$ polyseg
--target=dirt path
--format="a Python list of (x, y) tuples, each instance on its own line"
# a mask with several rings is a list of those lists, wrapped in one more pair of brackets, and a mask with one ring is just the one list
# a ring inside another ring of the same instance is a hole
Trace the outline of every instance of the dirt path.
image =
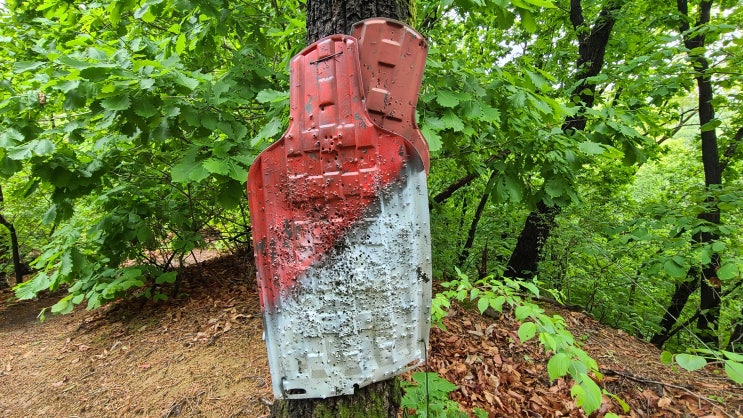
[[(51, 296), (34, 301), (12, 302), (9, 293), (0, 293), (0, 417), (260, 417), (267, 414), (272, 397), (259, 308), (252, 270), (236, 257), (224, 257), (188, 267), (180, 298), (156, 305), (134, 301), (118, 303), (91, 313), (81, 309), (62, 317), (49, 315), (43, 324), (36, 319), (39, 311), (59, 299)], [(571, 401), (569, 381), (549, 382), (545, 370), (547, 357), (536, 344), (519, 345), (516, 331), (519, 325), (506, 314), (496, 321), (456, 307), (446, 320), (447, 331), (433, 328), (428, 366), (459, 386), (451, 396), (469, 410), (475, 407), (487, 409), (491, 417), (532, 416), (585, 416)], [(660, 365), (656, 348), (618, 331), (606, 328), (582, 314), (560, 311), (576, 335), (586, 339), (585, 346), (606, 373), (601, 384), (632, 406), (626, 416), (682, 416), (743, 417), (743, 391), (712, 371), (690, 374)], [(607, 396), (598, 417), (609, 411), (623, 415), (620, 404)]]

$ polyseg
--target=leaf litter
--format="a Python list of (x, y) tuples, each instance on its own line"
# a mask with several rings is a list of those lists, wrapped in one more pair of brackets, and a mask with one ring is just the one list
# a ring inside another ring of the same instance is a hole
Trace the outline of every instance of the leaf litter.
[[(51, 294), (32, 301), (14, 301), (6, 290), (0, 294), (0, 416), (14, 417), (59, 416), (96, 417), (266, 417), (272, 396), (260, 310), (253, 269), (246, 257), (232, 255), (209, 259), (183, 269), (180, 296), (157, 304), (136, 299), (117, 302), (95, 311), (78, 309), (66, 316), (50, 316), (41, 324), (36, 317), (41, 309), (52, 305), (60, 296)], [(496, 318), (482, 316), (455, 303), (444, 321), (446, 331), (432, 326), (427, 365), (414, 371), (436, 372), (458, 387), (450, 395), (471, 417), (475, 408), (486, 410), (491, 417), (585, 417), (570, 396), (571, 381), (561, 378), (550, 382), (545, 368), (549, 357), (534, 339), (522, 345), (517, 335), (519, 324), (508, 311)], [(544, 308), (563, 316), (572, 332), (599, 365), (603, 376), (595, 380), (606, 391), (601, 408), (591, 416), (601, 417), (609, 412), (628, 417), (743, 417), (743, 389), (724, 378), (724, 374), (710, 366), (701, 371), (689, 372), (661, 364), (658, 349), (621, 331), (605, 327), (584, 314), (552, 306)], [(402, 377), (411, 381), (411, 372)]]

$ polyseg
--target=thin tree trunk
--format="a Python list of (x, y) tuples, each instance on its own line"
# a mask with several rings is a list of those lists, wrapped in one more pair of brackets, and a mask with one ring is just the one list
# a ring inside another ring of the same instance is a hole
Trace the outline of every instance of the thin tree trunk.
[[(713, 343), (717, 340), (716, 333), (720, 308), (720, 282), (716, 277), (716, 271), (720, 264), (719, 254), (713, 254), (710, 263), (702, 267), (701, 274), (700, 316), (697, 325), (702, 340), (708, 343)], [(710, 65), (703, 54), (689, 54), (698, 88), (698, 108), (700, 125), (704, 126), (714, 120), (715, 114), (713, 103), (713, 90), (710, 76), (706, 73)], [(716, 129), (701, 129), (702, 156), (705, 178), (705, 186), (709, 192), (716, 186), (722, 184), (722, 173), (716, 134)], [(694, 36), (690, 36), (689, 12), (687, 0), (677, 0), (677, 7), (681, 17), (680, 31), (684, 39), (684, 45), (690, 51), (705, 47), (705, 37), (703, 32), (698, 32)], [(699, 216), (708, 222), (716, 224), (720, 224), (720, 213), (714, 197), (710, 196), (707, 200), (707, 210)], [(699, 19), (696, 26), (701, 26), (710, 22), (711, 0), (702, 0), (699, 5)], [(707, 245), (718, 239), (717, 234), (710, 233), (695, 234), (693, 240), (700, 245)]]
[(698, 273), (692, 270), (688, 275), (694, 278), (693, 279), (677, 285), (669, 306), (666, 310), (660, 324), (661, 330), (652, 337), (650, 342), (660, 349), (670, 337), (672, 326), (676, 323), (690, 296), (699, 286)]
[[(16, 284), (21, 283), (24, 275), (30, 272), (30, 270), (26, 264), (22, 262), (20, 254), (20, 247), (16, 230), (12, 222), (8, 220), (0, 213), (0, 225), (3, 225), (9, 232), (11, 243), (11, 253), (15, 276)], [(4, 198), (2, 191), (2, 187), (0, 185), (0, 209), (3, 206)]]
[[(356, 390), (353, 395), (332, 397), (324, 399), (293, 399), (289, 400), (277, 399), (271, 407), (271, 418), (320, 418), (325, 417), (378, 418), (397, 417), (401, 398), (399, 381), (395, 379), (378, 382)], [(372, 17), (386, 17), (405, 22), (409, 19), (409, 2), (400, 0), (373, 0), (369, 1), (353, 0), (348, 1), (332, 0), (307, 0), (307, 42), (310, 44), (326, 36), (333, 34), (349, 34), (354, 23)]]
[[(579, 82), (574, 99), (582, 104), (584, 110), (593, 106), (596, 88), (595, 84), (587, 80), (599, 74), (603, 65), (606, 48), (612, 30), (616, 20), (615, 14), (621, 7), (622, 1), (610, 1), (600, 13), (590, 30), (587, 29), (583, 14), (581, 0), (570, 0), (570, 20), (578, 34), (579, 46), (579, 56), (576, 63), (578, 71), (576, 77)], [(519, 277), (530, 276), (536, 273), (543, 246), (555, 225), (555, 218), (562, 211), (559, 206), (540, 201), (535, 210), (528, 215), (504, 273), (508, 277)], [(585, 130), (587, 120), (584, 112), (581, 111), (565, 119), (562, 128), (565, 133)]]
[(486, 186), (485, 190), (476, 209), (468, 234), (468, 237), (461, 251), (459, 259), (459, 265), (462, 266), (469, 256), (471, 249), (473, 245), (478, 225), (485, 207), (490, 196), (494, 182), (496, 178), (496, 171), (493, 171)]

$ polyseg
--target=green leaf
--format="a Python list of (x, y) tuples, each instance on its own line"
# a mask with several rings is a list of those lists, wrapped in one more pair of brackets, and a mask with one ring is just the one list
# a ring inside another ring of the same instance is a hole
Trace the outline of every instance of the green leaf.
[(535, 311), (533, 306), (527, 304), (525, 305), (521, 305), (516, 307), (515, 311), (514, 311), (516, 319), (519, 321), (521, 321), (535, 314)]
[(520, 340), (523, 343), (531, 339), (536, 335), (537, 327), (536, 323), (530, 322), (525, 322), (519, 327), (518, 334)]
[(598, 385), (589, 377), (585, 374), (581, 374), (578, 379), (581, 390), (580, 396), (573, 395), (572, 389), (570, 394), (576, 397), (576, 405), (581, 406), (589, 415), (600, 407), (602, 402), (602, 392)]
[(436, 99), (437, 103), (444, 107), (452, 108), (458, 105), (460, 102), (459, 98), (455, 94), (450, 91), (444, 90), (440, 90), (437, 92)]
[(673, 353), (672, 353), (668, 351), (663, 351), (661, 354), (661, 362), (664, 364), (671, 364), (673, 361)]
[(278, 91), (271, 89), (266, 89), (259, 92), (256, 97), (256, 100), (261, 103), (278, 102), (284, 101), (289, 99), (289, 93), (285, 91)]
[(190, 174), (196, 169), (201, 167), (200, 163), (195, 162), (193, 154), (187, 154), (179, 163), (175, 164), (171, 170), (171, 177), (173, 182), (181, 183), (188, 182)]
[(551, 1), (547, 0), (522, 0), (525, 2), (539, 7), (548, 8), (556, 8), (555, 4)]
[(489, 306), (489, 301), (487, 298), (481, 297), (482, 298), (478, 299), (477, 306), (480, 313), (482, 315)]
[(428, 144), (430, 152), (434, 152), (440, 150), (442, 146), (442, 139), (438, 132), (431, 129), (428, 125), (424, 125), (421, 129), (421, 131), (425, 139)]
[(721, 266), (717, 271), (717, 277), (723, 281), (732, 279), (738, 277), (739, 268), (737, 264), (732, 262), (728, 262)]
[(537, 28), (537, 24), (533, 14), (529, 11), (524, 9), (519, 9), (518, 11), (521, 18), (521, 22), (523, 26), (528, 32), (532, 33), (536, 32)]
[(675, 355), (675, 359), (678, 365), (686, 370), (691, 371), (698, 370), (706, 366), (707, 362), (705, 358), (700, 356), (684, 353)]
[(565, 353), (560, 352), (552, 356), (548, 362), (547, 366), (549, 377), (551, 381), (564, 376), (568, 373), (568, 371), (570, 364), (570, 356)]
[(164, 273), (157, 277), (156, 281), (156, 284), (162, 284), (167, 283), (171, 284), (175, 282), (177, 278), (177, 271), (172, 271), (170, 272)]
[(441, 122), (442, 122), (445, 128), (451, 129), (457, 132), (462, 132), (464, 129), (464, 125), (461, 119), (452, 111), (448, 110), (441, 118)]
[(40, 61), (22, 61), (20, 62), (16, 62), (13, 66), (13, 72), (18, 73), (22, 73), (28, 71), (32, 71), (43, 66), (48, 63)]
[(736, 353), (723, 350), (721, 351), (726, 358), (735, 362), (743, 362), (743, 354)]
[(205, 169), (211, 173), (222, 175), (228, 175), (230, 169), (227, 159), (222, 159), (210, 158), (206, 160), (202, 164)]
[(131, 104), (128, 94), (124, 94), (105, 98), (101, 103), (102, 107), (108, 110), (119, 111), (125, 110), (129, 108)]
[(700, 127), (701, 132), (712, 131), (722, 124), (722, 120), (718, 119), (714, 119), (704, 124)]
[(725, 360), (725, 371), (729, 378), (738, 384), (743, 384), (743, 363), (736, 362), (731, 360)]
[(251, 145), (255, 146), (257, 144), (262, 140), (272, 138), (278, 134), (283, 126), (282, 121), (278, 118), (274, 118), (265, 125), (262, 128), (258, 133), (251, 141)]
[(178, 71), (174, 71), (174, 81), (178, 84), (191, 90), (195, 90), (199, 86), (199, 82), (197, 79), (191, 78)]
[(158, 113), (158, 109), (152, 102), (149, 98), (142, 98), (136, 100), (134, 106), (134, 112), (139, 116), (147, 118), (154, 116)]
[(175, 45), (175, 52), (180, 55), (184, 52), (186, 44), (186, 38), (184, 33), (181, 33), (177, 38)]
[(678, 263), (673, 259), (668, 259), (663, 266), (665, 272), (674, 278), (681, 278), (685, 277), (687, 273), (687, 269), (683, 266)]
[(605, 152), (604, 146), (598, 143), (587, 141), (578, 144), (578, 149), (585, 154), (590, 155), (596, 155), (601, 154)]

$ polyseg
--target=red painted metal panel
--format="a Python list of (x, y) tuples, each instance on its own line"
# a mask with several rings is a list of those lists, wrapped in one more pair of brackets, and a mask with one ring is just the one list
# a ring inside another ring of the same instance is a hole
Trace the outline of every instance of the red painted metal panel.
[[(282, 398), (325, 397), (353, 393), (354, 389), (378, 380), (389, 378), (423, 361), (429, 333), (431, 282), (430, 234), (427, 203), (426, 173), (417, 148), (400, 133), (418, 132), (413, 118), (398, 120), (388, 125), (400, 132), (392, 132), (377, 125), (367, 112), (356, 38), (334, 34), (308, 47), (290, 61), (290, 124), (283, 137), (260, 154), (250, 169), (247, 186), (274, 396)], [(395, 61), (395, 47), (380, 55), (385, 61)], [(412, 121), (413, 125), (398, 123), (402, 120)]]
[[(290, 290), (299, 274), (322, 257), (359, 218), (381, 190), (398, 176), (407, 158), (405, 142), (401, 136), (389, 133), (375, 126), (365, 110), (361, 85), (357, 46), (354, 38), (335, 34), (312, 45), (291, 60), (290, 125), (283, 137), (260, 155), (250, 169), (248, 186), (253, 233), (256, 244), (256, 260), (265, 308), (270, 309), (280, 292)], [(313, 224), (313, 231), (303, 231), (300, 225), (304, 222)], [(310, 234), (304, 242), (294, 239), (301, 234)]]
[(427, 174), (429, 170), (430, 162), (428, 146), (416, 123), (415, 112), (427, 54), (427, 44), (422, 36), (410, 27), (392, 19), (380, 18), (371, 18), (355, 24), (352, 30), (352, 35), (359, 40), (359, 47), (362, 76), (368, 112), (375, 124), (408, 140), (422, 160)]

